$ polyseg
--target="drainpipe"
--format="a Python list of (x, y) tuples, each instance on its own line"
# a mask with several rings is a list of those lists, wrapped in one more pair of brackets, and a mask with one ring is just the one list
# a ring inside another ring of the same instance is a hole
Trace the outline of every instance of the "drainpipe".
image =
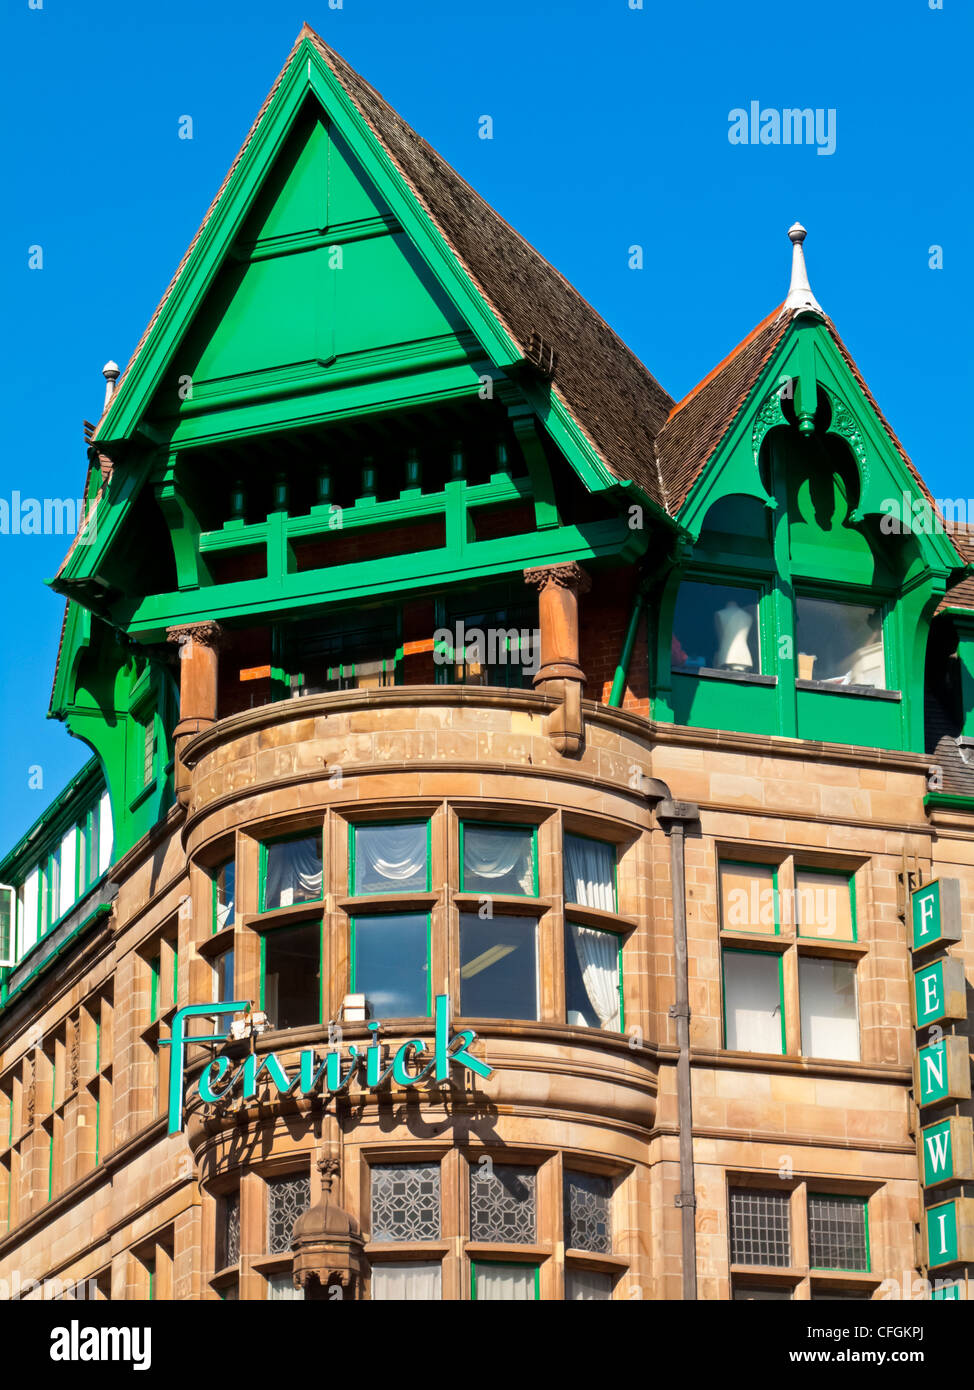
[(680, 1187), (675, 1204), (681, 1209), (683, 1300), (693, 1301), (697, 1298), (695, 1212), (696, 1208), (692, 1129), (692, 1096), (690, 1062), (688, 960), (685, 865), (685, 836), (687, 826), (700, 818), (697, 804), (673, 800), (665, 783), (652, 778), (654, 794), (665, 793), (656, 808), (657, 821), (670, 840), (673, 914), (675, 990), (676, 1000), (668, 1012), (676, 1021), (678, 1049), (677, 1081)]
[(608, 707), (619, 707), (622, 703), (630, 662), (639, 624), (646, 598), (646, 586), (642, 584), (637, 588), (630, 619), (623, 646), (615, 672), (608, 702)]

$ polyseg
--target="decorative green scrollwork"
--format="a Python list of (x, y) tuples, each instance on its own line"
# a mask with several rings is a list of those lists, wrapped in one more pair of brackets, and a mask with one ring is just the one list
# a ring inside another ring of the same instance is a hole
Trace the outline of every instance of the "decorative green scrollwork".
[[(870, 475), (870, 469), (865, 440), (854, 414), (842, 399), (833, 391), (820, 384), (820, 388), (828, 398), (831, 408), (831, 421), (827, 433), (835, 435), (846, 441), (856, 460), (860, 476), (860, 499), (866, 494)], [(857, 522), (862, 520), (863, 514), (860, 504), (849, 516), (849, 522)]]
[[(761, 447), (766, 435), (775, 427), (789, 424), (782, 407), (782, 399), (788, 396), (793, 386), (793, 381), (789, 378), (773, 388), (762, 404), (755, 417), (752, 429), (752, 445), (754, 464), (760, 478), (759, 460)], [(766, 490), (761, 482), (766, 504), (770, 508), (776, 507), (776, 501)]]

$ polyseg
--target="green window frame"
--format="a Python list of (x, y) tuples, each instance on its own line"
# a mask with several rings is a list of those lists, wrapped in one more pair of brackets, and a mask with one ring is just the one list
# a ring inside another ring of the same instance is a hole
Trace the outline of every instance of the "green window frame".
[[(720, 919), (720, 931), (780, 936), (781, 930), (779, 879), (780, 865), (773, 862), (745, 861), (718, 856), (717, 873)], [(762, 933), (760, 928), (728, 926), (724, 923), (723, 902), (723, 891), (721, 873), (722, 869), (752, 871), (756, 869), (771, 871), (771, 879), (773, 899), (773, 933), (767, 932)]]
[[(727, 1040), (727, 1023), (728, 1019), (725, 962), (728, 955), (758, 956), (771, 957), (777, 960), (778, 996), (779, 1001), (778, 1008), (780, 1024), (781, 1056), (787, 1055), (783, 977), (783, 957), (782, 953), (723, 946), (721, 953), (722, 1026), (722, 1048), (729, 1051)], [(733, 1049), (748, 1051), (748, 1049)]]
[(795, 861), (795, 890), (796, 898), (794, 915), (796, 927), (796, 935), (803, 940), (834, 940), (847, 944), (844, 938), (833, 938), (814, 933), (802, 933), (801, 928), (797, 879), (798, 874), (817, 875), (846, 878), (848, 886), (852, 934), (850, 939), (852, 943), (858, 943), (857, 907), (855, 877), (855, 872), (819, 866), (804, 865)]
[(148, 960), (150, 975), (150, 995), (149, 1018), (150, 1023), (155, 1022), (159, 1015), (159, 997), (161, 960), (159, 955), (155, 955)]
[[(624, 939), (622, 934), (607, 928), (595, 927), (588, 923), (576, 922), (566, 915), (564, 926), (564, 948), (566, 955), (566, 1025), (568, 1009), (567, 988), (567, 958), (569, 950), (575, 952), (575, 944), (571, 934), (572, 927), (579, 927), (591, 931), (597, 931), (606, 936), (614, 939), (617, 958), (617, 980), (616, 985), (619, 1004), (618, 1016), (619, 1020), (618, 1028), (614, 1031), (625, 1032), (624, 994), (623, 983), (623, 949)], [(603, 1025), (570, 1025), (566, 1026), (587, 1026), (596, 1031), (607, 1031)], [(581, 967), (579, 962), (579, 972)]]
[[(261, 1011), (266, 1012), (266, 988), (267, 976), (266, 963), (267, 941), (276, 933), (315, 927), (318, 933), (318, 991), (317, 1024), (324, 1022), (323, 981), (321, 977), (322, 963), (324, 956), (324, 924), (321, 920), (313, 919), (309, 921), (299, 921), (290, 926), (275, 927), (270, 931), (260, 933), (260, 975), (259, 998)], [(275, 1018), (273, 1022), (275, 1029), (283, 1027)], [(312, 1024), (291, 1025), (292, 1026), (315, 1026)]]
[[(394, 911), (363, 913), (350, 918), (350, 993), (366, 993), (360, 988), (357, 976), (358, 970), (358, 954), (357, 933), (359, 922), (373, 922), (378, 918), (403, 916), (424, 917), (426, 922), (426, 961), (425, 965), (426, 987), (426, 1017), (432, 1017), (432, 914), (428, 912)], [(412, 1017), (415, 1015), (403, 1015), (403, 1017)], [(398, 1016), (384, 1015), (390, 1018)]]
[(871, 1273), (868, 1197), (854, 1194), (840, 1194), (808, 1190), (806, 1194), (806, 1207), (816, 1198), (832, 1201), (857, 1205), (862, 1211), (865, 1254), (865, 1265), (860, 1268), (848, 1266), (816, 1265), (811, 1262), (812, 1244), (810, 1213), (806, 1209), (806, 1225), (808, 1229), (810, 1269), (815, 1272), (840, 1273)]
[(465, 850), (465, 834), (468, 827), (473, 828), (502, 829), (531, 832), (532, 884), (533, 891), (529, 894), (521, 893), (501, 893), (498, 897), (518, 897), (527, 899), (539, 897), (538, 830), (538, 825), (529, 823), (484, 821), (471, 818), (460, 820), (459, 839), (460, 891), (475, 893), (481, 896), (489, 896), (484, 888), (467, 888), (466, 883)]
[[(901, 692), (903, 685), (895, 653), (895, 644), (889, 621), (897, 595), (883, 589), (863, 589), (848, 587), (837, 589), (829, 585), (795, 576), (793, 602), (791, 606), (792, 635), (795, 654), (795, 680), (802, 679), (798, 673), (799, 636), (798, 603), (804, 599), (847, 607), (872, 608), (880, 612), (879, 631), (882, 643), (884, 663), (884, 685), (876, 687), (876, 691)], [(817, 684), (820, 678), (813, 675), (812, 680)]]
[[(436, 631), (449, 630), (455, 640), (457, 623), (462, 623), (465, 630), (480, 630), (489, 644), (485, 657), (490, 657), (489, 634), (491, 630), (504, 632), (528, 630), (533, 636), (538, 630), (538, 609), (536, 600), (509, 598), (505, 601), (495, 602), (500, 596), (496, 592), (480, 603), (475, 594), (459, 595), (451, 601), (436, 599), (434, 617)], [(448, 685), (483, 684), (494, 688), (521, 689), (530, 687), (530, 677), (525, 673), (523, 664), (509, 661), (491, 663), (485, 659), (481, 664), (489, 678), (486, 683), (457, 678), (457, 666), (466, 666), (465, 648), (462, 661), (457, 660), (457, 651), (453, 645), (440, 642), (435, 648), (435, 683)], [(505, 636), (504, 651), (509, 654), (512, 646)]]
[[(268, 849), (277, 845), (315, 838), (315, 831), (305, 830), (260, 841), (258, 877), (259, 884), (258, 895), (258, 911), (262, 913), (271, 910), (281, 910), (267, 908), (266, 901)], [(290, 904), (294, 907), (302, 907), (324, 900), (325, 886), (324, 867), (325, 863), (324, 828), (322, 824), (317, 830), (318, 839), (322, 852), (322, 881), (321, 890), (316, 898), (303, 899), (298, 903)]]
[[(337, 654), (339, 658), (335, 664), (326, 664), (323, 669), (325, 687), (334, 685), (336, 691), (355, 689), (357, 675), (379, 674), (381, 688), (402, 684), (404, 655), (401, 606), (396, 604), (371, 613), (351, 614), (327, 632), (322, 632), (314, 622), (280, 624), (272, 630), (272, 683), (275, 699), (286, 698), (309, 685), (305, 671), (291, 669), (299, 657), (295, 648), (300, 649), (302, 659), (307, 660), (308, 652), (314, 652), (327, 663)], [(388, 648), (388, 655), (368, 661), (339, 659), (345, 654), (368, 645)]]
[[(348, 857), (349, 861), (348, 890), (350, 896), (359, 896), (356, 887), (357, 853), (356, 848), (357, 832), (362, 829), (416, 826), (424, 825), (426, 830), (426, 876), (423, 888), (408, 888), (401, 891), (404, 896), (419, 892), (431, 892), (431, 818), (404, 818), (392, 820), (350, 822), (348, 828)], [(384, 892), (392, 895), (400, 891), (392, 887), (385, 890), (373, 890), (360, 896), (370, 896)]]
[(505, 1260), (476, 1259), (471, 1261), (471, 1301), (477, 1301), (477, 1269), (488, 1267), (500, 1269), (516, 1269), (520, 1271), (527, 1269), (533, 1272), (533, 1286), (534, 1290), (533, 1299), (527, 1301), (540, 1301), (540, 1265), (536, 1263)]
[(758, 645), (757, 660), (755, 671), (746, 674), (764, 677), (777, 676), (776, 646), (774, 641), (772, 605), (771, 600), (774, 576), (765, 572), (755, 573), (752, 569), (730, 570), (702, 567), (691, 569), (681, 575), (673, 599), (670, 653), (670, 669), (673, 674), (693, 678), (702, 670), (712, 671), (721, 669), (710, 665), (693, 663), (675, 664), (672, 654), (672, 642), (680, 640), (676, 628), (680, 594), (685, 585), (704, 585), (714, 588), (753, 592), (756, 610), (755, 633)]

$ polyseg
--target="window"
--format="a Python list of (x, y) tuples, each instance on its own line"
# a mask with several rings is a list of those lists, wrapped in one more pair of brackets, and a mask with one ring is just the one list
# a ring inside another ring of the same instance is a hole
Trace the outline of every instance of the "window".
[(213, 920), (213, 932), (233, 925), (235, 920), (235, 861), (231, 859), (221, 866), (214, 875)]
[(275, 1027), (282, 1029), (320, 1023), (320, 923), (310, 923), (289, 927), (277, 927), (262, 936), (262, 1006)]
[(267, 1297), (269, 1301), (303, 1301), (305, 1297), (304, 1289), (295, 1286), (292, 1275), (288, 1273), (270, 1275), (267, 1279)]
[(856, 940), (853, 880), (846, 874), (814, 869), (796, 868), (796, 919), (799, 936), (851, 942)]
[(538, 896), (536, 864), (536, 828), (531, 826), (521, 827), (461, 822), (461, 891), (491, 895)]
[(779, 929), (779, 914), (777, 869), (773, 866), (721, 860), (719, 866), (720, 900), (720, 920), (723, 930), (777, 934)]
[(160, 1009), (160, 956), (156, 955), (148, 961), (149, 970), (150, 994), (149, 1021), (153, 1022), (159, 1017)]
[(616, 933), (566, 921), (565, 932), (565, 956), (567, 1021), (569, 1025), (600, 1028), (610, 1031), (622, 1031), (622, 987), (621, 942)]
[(866, 1200), (861, 1197), (825, 1195), (808, 1193), (809, 1264), (816, 1269), (851, 1271), (869, 1271)]
[(791, 1289), (771, 1286), (764, 1287), (760, 1286), (740, 1285), (735, 1281), (732, 1294), (733, 1301), (791, 1301), (793, 1296)]
[(353, 918), (352, 926), (351, 992), (365, 994), (371, 1018), (426, 1017), (432, 1008), (429, 993), (429, 942), (430, 918), (428, 913), (389, 913), (380, 915)]
[(149, 713), (143, 726), (142, 739), (142, 786), (147, 786), (153, 781), (153, 770), (155, 754), (155, 718), (154, 713)]
[(527, 1264), (506, 1264), (491, 1262), (477, 1261), (472, 1264), (472, 1296), (475, 1301), (536, 1301), (539, 1297), (539, 1266)]
[(14, 965), (16, 956), (15, 947), (16, 899), (15, 888), (0, 884), (0, 966)]
[(294, 1225), (297, 1219), (310, 1205), (310, 1176), (298, 1176), (272, 1179), (267, 1182), (268, 1196), (267, 1248), (269, 1254), (278, 1254), (290, 1251)]
[(725, 1047), (734, 1050), (781, 1054), (785, 1053), (781, 961), (780, 956), (762, 951), (733, 950), (724, 948), (723, 958)]
[(802, 1055), (853, 1061), (859, 1060), (859, 1042), (855, 962), (799, 956), (799, 981)]
[(887, 689), (881, 609), (873, 605), (853, 604), (800, 596), (796, 599), (796, 639), (799, 678), (841, 685), (855, 685)]
[[(213, 998), (215, 1003), (234, 1002), (234, 951), (231, 946), (216, 957), (213, 964), (214, 990)], [(229, 1031), (233, 1016), (232, 1013), (215, 1014), (215, 1029)]]
[(761, 659), (758, 614), (758, 592), (754, 589), (686, 580), (680, 587), (675, 610), (671, 653), (673, 670), (704, 668), (741, 673), (760, 673)]
[[(495, 605), (486, 604), (476, 609), (452, 607), (443, 611), (443, 627), (438, 629), (435, 656), (438, 672), (443, 671), (449, 683), (518, 688), (528, 687), (540, 664), (540, 638), (536, 603), (512, 601)], [(439, 633), (449, 631), (449, 640), (441, 641)]]
[(352, 894), (399, 893), (428, 890), (430, 885), (429, 872), (429, 821), (386, 825), (361, 825), (352, 827)]
[(611, 1274), (581, 1269), (566, 1267), (565, 1274), (565, 1301), (611, 1301), (614, 1278)]
[(470, 1238), (474, 1241), (514, 1244), (534, 1244), (536, 1239), (536, 1169), (507, 1165), (493, 1164), (485, 1161), (470, 1169)]
[(264, 843), (261, 848), (261, 886), (260, 909), (266, 911), (321, 899), (323, 891), (323, 873), (322, 834), (318, 833)]
[(616, 912), (616, 850), (614, 845), (567, 833), (564, 837), (564, 897), (567, 902), (611, 912)]
[(463, 913), (460, 920), (460, 1013), (467, 1017), (500, 1018), (535, 1020), (538, 1016), (537, 925), (533, 919), (510, 916), (483, 918), (471, 913)]
[(373, 1166), (371, 1173), (371, 1238), (372, 1242), (425, 1241), (439, 1239), (441, 1232), (440, 1163), (403, 1163)]
[(240, 1255), (240, 1201), (239, 1192), (231, 1192), (219, 1199), (218, 1208), (219, 1229), (218, 1234), (218, 1267), (223, 1268), (239, 1263)]
[(442, 1298), (441, 1262), (416, 1261), (391, 1263), (375, 1262), (372, 1267), (371, 1280), (371, 1300), (376, 1301), (436, 1301)]
[(607, 1177), (581, 1172), (564, 1170), (564, 1239), (566, 1247), (598, 1254), (611, 1253), (611, 1210), (612, 1180)]
[(746, 1188), (730, 1188), (731, 1263), (741, 1265), (787, 1266), (791, 1264), (790, 1194)]
[(398, 613), (383, 613), (375, 616), (363, 615), (360, 622), (326, 630), (320, 621), (289, 624), (281, 630), (280, 643), (282, 666), (289, 673), (292, 687), (306, 695), (343, 690), (380, 688), (396, 684), (398, 661), (401, 655), (397, 638)]

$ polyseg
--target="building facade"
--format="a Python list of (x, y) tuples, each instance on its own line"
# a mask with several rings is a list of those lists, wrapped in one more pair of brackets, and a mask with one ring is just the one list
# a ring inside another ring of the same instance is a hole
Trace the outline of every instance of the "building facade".
[[(0, 1280), (11, 1297), (73, 1294), (109, 1299), (872, 1299), (929, 1274), (920, 1129), (913, 1070), (918, 1047), (911, 954), (911, 894), (930, 881), (958, 880), (961, 927), (972, 875), (974, 606), (964, 525), (948, 526), (809, 286), (796, 223), (789, 295), (684, 401), (675, 402), (593, 311), (341, 58), (305, 27), (124, 373), (109, 364), (105, 411), (87, 433), (86, 519), (52, 586), (67, 602), (50, 712), (91, 748), (94, 759), (0, 866)], [(937, 1101), (970, 1126), (968, 1091)], [(946, 1026), (966, 1056), (966, 1027), (956, 1007)], [(970, 929), (951, 946), (959, 962), (974, 945)]]

